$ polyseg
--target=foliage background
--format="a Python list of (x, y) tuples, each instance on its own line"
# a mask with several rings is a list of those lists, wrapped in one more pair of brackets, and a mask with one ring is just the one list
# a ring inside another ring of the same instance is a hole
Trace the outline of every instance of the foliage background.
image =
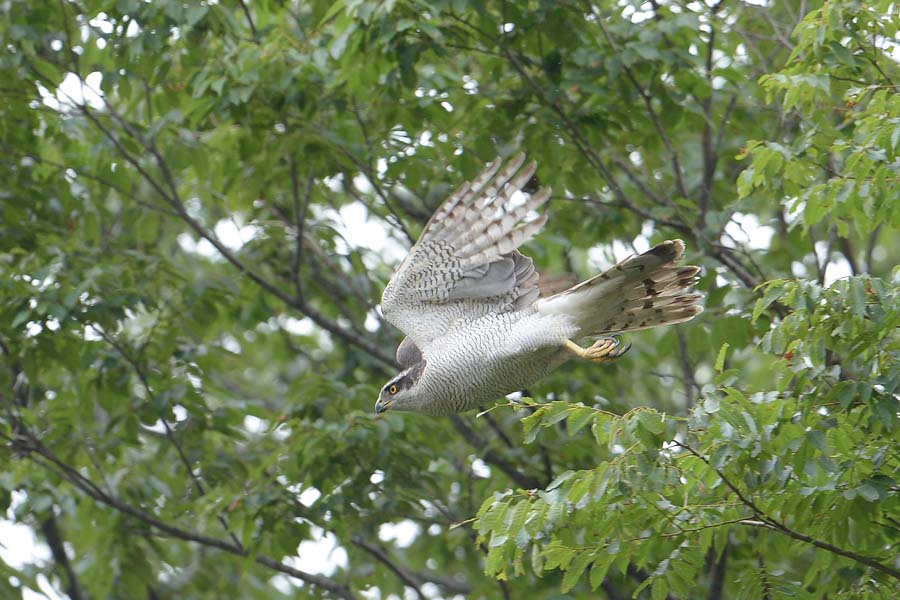
[[(693, 2), (269, 1), (5, 0), (0, 11), (0, 173), (0, 508), (46, 541), (52, 558), (20, 566), (0, 562), (0, 596), (15, 598), (46, 580), (72, 598), (472, 597), (673, 598), (894, 598), (900, 595), (900, 530), (898, 416), (900, 295), (898, 182), (897, 7), (891, 2)], [(376, 301), (403, 251), (441, 197), (491, 159), (521, 150), (539, 160), (539, 181), (554, 188), (547, 231), (527, 248), (543, 270), (589, 275), (634, 249), (677, 236), (687, 240), (691, 263), (703, 265), (707, 312), (690, 324), (637, 334), (629, 356), (605, 368), (575, 362), (486, 414), (441, 418), (371, 412), (376, 393), (391, 372), (398, 334), (379, 317)], [(322, 573), (302, 569), (297, 545), (329, 534), (347, 556)], [(402, 545), (385, 534), (394, 523), (414, 524), (416, 535)], [(371, 225), (347, 229), (340, 220), (356, 215)]]

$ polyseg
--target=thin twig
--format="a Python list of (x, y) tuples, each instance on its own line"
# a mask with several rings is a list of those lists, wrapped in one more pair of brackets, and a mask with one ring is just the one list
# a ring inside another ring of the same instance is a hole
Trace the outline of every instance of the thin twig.
[(487, 463), (496, 466), (519, 486), (524, 489), (536, 489), (542, 486), (537, 478), (525, 474), (518, 470), (514, 464), (492, 449), (488, 448), (488, 444), (460, 415), (451, 415), (450, 419), (456, 429), (473, 448), (483, 452), (482, 459)]
[(416, 574), (412, 573), (396, 563), (390, 558), (385, 550), (358, 537), (353, 537), (352, 543), (369, 553), (380, 562), (381, 562), (402, 581), (405, 585), (413, 590), (416, 594), (418, 598), (426, 598), (420, 586), (424, 583)]
[(705, 75), (709, 89), (708, 95), (701, 103), (705, 121), (701, 139), (701, 144), (703, 163), (703, 171), (702, 182), (698, 202), (698, 227), (702, 227), (706, 221), (706, 217), (712, 196), (712, 186), (718, 158), (718, 154), (713, 144), (713, 136), (712, 101), (714, 96), (713, 89), (713, 61), (716, 29), (714, 23), (714, 19), (722, 4), (721, 0), (710, 8), (709, 35), (705, 66)]
[[(118, 353), (130, 366), (140, 381), (148, 397), (154, 405), (158, 405), (155, 394), (142, 367), (120, 343), (101, 328), (95, 328), (100, 334)], [(162, 417), (161, 421), (163, 425), (166, 438), (175, 449), (178, 456), (199, 496), (205, 496), (206, 490), (199, 476), (195, 473), (189, 460), (166, 419)], [(243, 549), (243, 545), (232, 531), (226, 517), (220, 512), (217, 517), (221, 525), (237, 547)]]
[[(678, 192), (684, 198), (688, 198), (688, 192), (683, 177), (678, 154), (675, 150), (658, 114), (652, 104), (652, 97), (638, 81), (631, 68), (627, 65), (623, 65), (623, 71), (644, 104), (647, 112), (668, 153), (669, 153)], [(602, 16), (595, 12), (593, 4), (589, 4), (585, 9), (590, 11), (599, 27), (614, 53), (620, 52), (618, 46), (604, 24)]]
[(314, 179), (311, 174), (307, 179), (302, 201), (299, 186), (298, 166), (295, 158), (291, 156), (289, 160), (294, 213), (295, 237), (295, 249), (292, 262), (291, 276), (294, 282), (296, 302), (304, 303), (304, 296), (301, 275), (303, 247), (303, 238), (306, 219), (310, 204)]
[(248, 7), (246, 4), (245, 0), (239, 0), (240, 5), (248, 22), (250, 29), (255, 40), (258, 36), (258, 34)]

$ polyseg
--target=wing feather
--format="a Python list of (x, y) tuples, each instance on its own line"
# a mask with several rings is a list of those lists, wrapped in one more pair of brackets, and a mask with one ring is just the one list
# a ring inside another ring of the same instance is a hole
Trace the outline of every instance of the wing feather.
[(502, 167), (500, 159), (494, 160), (473, 180), (460, 186), (438, 207), (426, 225), (420, 237), (385, 289), (382, 298), (382, 310), (387, 320), (406, 333), (411, 343), (420, 349), (426, 348), (431, 340), (455, 326), (460, 326), (484, 315), (528, 308), (539, 297), (538, 276), (531, 259), (518, 252), (518, 248), (532, 238), (545, 224), (547, 216), (534, 214), (550, 197), (550, 189), (542, 189), (529, 196), (520, 204), (512, 201), (537, 171), (535, 162), (525, 164), (525, 154), (519, 154)]

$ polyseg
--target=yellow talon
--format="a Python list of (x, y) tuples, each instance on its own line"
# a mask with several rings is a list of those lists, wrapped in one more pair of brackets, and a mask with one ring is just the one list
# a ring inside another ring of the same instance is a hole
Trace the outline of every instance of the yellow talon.
[(576, 355), (596, 363), (610, 362), (624, 355), (631, 347), (630, 343), (622, 347), (620, 340), (616, 337), (599, 338), (596, 342), (588, 348), (582, 348), (570, 340), (566, 340), (564, 345)]

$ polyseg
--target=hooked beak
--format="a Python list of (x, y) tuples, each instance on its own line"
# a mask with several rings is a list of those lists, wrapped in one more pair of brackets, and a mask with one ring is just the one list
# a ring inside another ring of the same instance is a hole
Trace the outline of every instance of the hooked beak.
[(379, 398), (376, 402), (375, 407), (376, 416), (385, 412), (389, 409), (392, 400), (384, 400)]

